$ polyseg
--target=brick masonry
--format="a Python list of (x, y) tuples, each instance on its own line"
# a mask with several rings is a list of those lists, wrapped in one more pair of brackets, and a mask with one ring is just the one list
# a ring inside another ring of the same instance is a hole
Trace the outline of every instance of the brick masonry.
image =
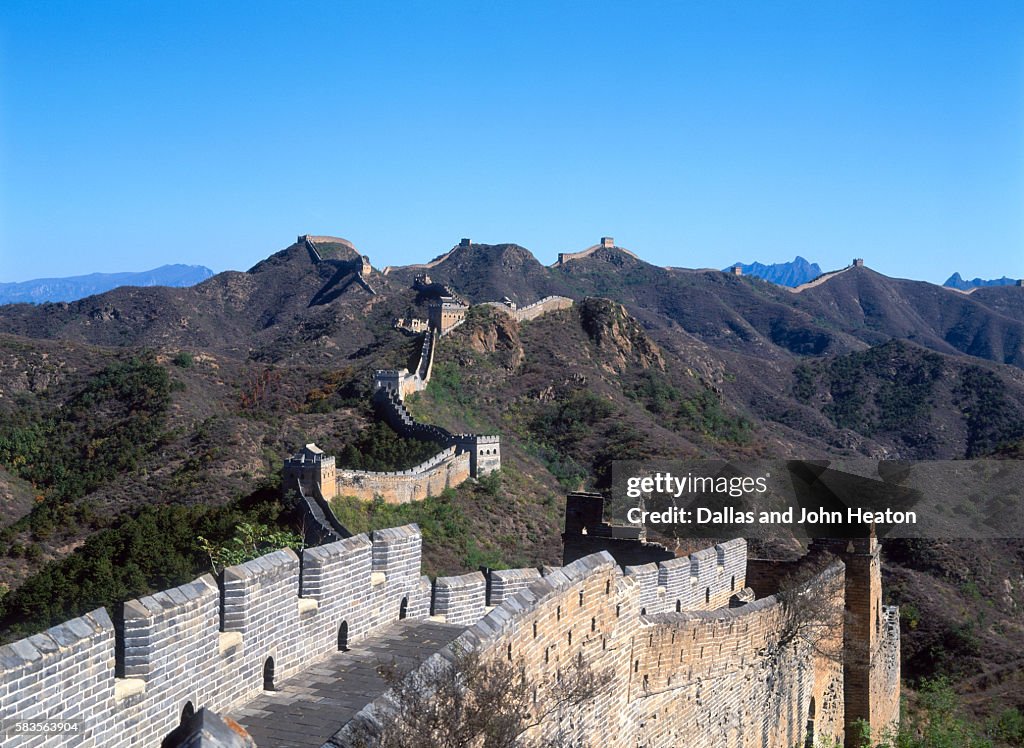
[[(867, 709), (873, 726), (894, 724), (899, 700), (898, 614), (892, 608), (879, 608), (877, 627), (867, 606), (868, 646), (857, 640), (859, 622), (846, 627), (841, 604), (829, 626), (846, 656), (844, 662), (783, 638), (783, 605), (771, 594), (748, 603), (746, 542), (736, 539), (683, 557), (621, 569), (608, 552), (593, 554), (566, 566), (473, 573), (431, 581), (420, 574), (422, 537), (412, 525), (352, 537), (297, 553), (285, 549), (225, 570), (219, 582), (208, 574), (183, 586), (125, 603), (119, 632), (103, 608), (30, 638), (0, 648), (0, 719), (78, 719), (83, 727), (73, 743), (58, 736), (19, 737), (3, 745), (103, 748), (155, 745), (178, 724), (185, 707), (229, 713), (342, 649), (353, 648), (405, 618), (468, 627), (453, 645), (521, 664), (535, 684), (555, 681), (580, 658), (610, 677), (609, 685), (581, 708), (554, 712), (532, 731), (539, 740), (552, 740), (559, 733), (612, 746), (662, 746), (788, 748), (803, 744), (809, 728), (817, 740), (849, 737), (847, 723), (857, 709)], [(878, 599), (874, 545), (850, 550), (807, 583), (810, 589), (834, 578), (849, 610)], [(383, 696), (356, 713), (356, 721), (374, 720), (388, 705)], [(451, 648), (426, 658), (426, 666), (452, 660)], [(345, 745), (349, 728), (340, 724), (329, 745)]]
[[(780, 644), (781, 603), (771, 596), (740, 607), (641, 614), (648, 587), (666, 565), (622, 572), (608, 553), (599, 553), (531, 579), (530, 584), (502, 602), (454, 642), (454, 647), (480, 649), (487, 657), (502, 658), (525, 667), (533, 683), (554, 682), (582, 656), (595, 671), (609, 673), (611, 683), (583, 707), (556, 711), (529, 735), (542, 743), (560, 734), (590, 745), (597, 739), (607, 746), (663, 746), (789, 748), (802, 744), (809, 727), (818, 741), (843, 736), (842, 664), (798, 646)], [(373, 701), (331, 739), (330, 746), (350, 746), (359, 723), (379, 721), (390, 706), (386, 697)], [(821, 574), (843, 576), (843, 566), (838, 562)], [(832, 626), (842, 631), (841, 605)], [(723, 544), (729, 569), (729, 549), (740, 550), (740, 545)], [(492, 593), (502, 579), (491, 574)], [(526, 578), (518, 573), (502, 575), (507, 580)], [(436, 657), (422, 667), (438, 667)], [(451, 659), (450, 651), (438, 657)]]

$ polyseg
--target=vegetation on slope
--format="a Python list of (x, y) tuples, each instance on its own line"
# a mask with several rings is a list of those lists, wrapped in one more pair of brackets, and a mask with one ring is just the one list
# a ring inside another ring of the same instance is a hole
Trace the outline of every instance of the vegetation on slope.
[(794, 368), (792, 394), (796, 401), (820, 410), (836, 428), (853, 431), (867, 437), (889, 443), (920, 458), (951, 456), (972, 458), (992, 454), (1024, 437), (1024, 409), (1007, 395), (1006, 381), (990, 369), (948, 358), (902, 341), (893, 340), (866, 350), (824, 359), (803, 361)]
[[(331, 505), (340, 522), (353, 533), (414, 523), (420, 527), (424, 541), (424, 572), (433, 575), (443, 575), (465, 570), (471, 571), (483, 566), (494, 568), (525, 567), (535, 563), (524, 554), (524, 538), (510, 525), (507, 531), (502, 531), (501, 513), (517, 481), (502, 470), (454, 488), (446, 489), (438, 496), (421, 501), (402, 504), (389, 504), (380, 499), (368, 503), (352, 497), (340, 497), (332, 500)], [(526, 525), (523, 530), (539, 535), (540, 527)]]
[(348, 443), (336, 457), (338, 467), (370, 471), (392, 471), (408, 469), (426, 460), (436, 454), (441, 449), (435, 442), (403, 438), (384, 422), (375, 422), (360, 433), (356, 439)]
[(200, 535), (215, 544), (229, 545), (241, 523), (278, 525), (282, 517), (282, 507), (277, 501), (279, 486), (273, 485), (225, 507), (171, 505), (145, 508), (116, 527), (93, 534), (76, 553), (47, 564), (23, 584), (0, 599), (0, 641), (13, 641), (102, 606), (113, 612), (119, 610), (120, 602), (191, 581), (210, 566), (209, 554), (197, 540)]
[(40, 493), (37, 504), (26, 519), (5, 531), (4, 536), (9, 540), (15, 531), (28, 527), (36, 539), (46, 539), (56, 532), (67, 533), (81, 521), (92, 522), (95, 509), (90, 505), (76, 500), (134, 470), (142, 458), (156, 447), (165, 427), (172, 386), (166, 370), (154, 362), (151, 356), (141, 356), (107, 366), (92, 377), (60, 407), (45, 411), (36, 403), (16, 411), (0, 425), (0, 463), (14, 474), (31, 482)]

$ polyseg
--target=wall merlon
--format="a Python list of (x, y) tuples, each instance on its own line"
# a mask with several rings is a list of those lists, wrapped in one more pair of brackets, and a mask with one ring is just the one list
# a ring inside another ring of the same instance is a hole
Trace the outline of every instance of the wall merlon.
[(437, 577), (434, 584), (432, 614), (444, 616), (448, 623), (468, 626), (480, 620), (486, 613), (486, 581), (482, 572), (472, 572), (458, 576)]
[(286, 574), (298, 568), (299, 559), (296, 553), (290, 548), (286, 548), (237, 565), (225, 568), (223, 573), (225, 581), (250, 580), (272, 575)]

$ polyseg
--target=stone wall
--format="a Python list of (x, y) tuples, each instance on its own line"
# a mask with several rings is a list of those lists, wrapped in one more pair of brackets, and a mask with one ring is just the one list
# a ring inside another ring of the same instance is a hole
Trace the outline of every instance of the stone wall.
[(549, 296), (524, 307), (516, 307), (507, 303), (499, 302), (484, 302), (483, 305), (490, 306), (504, 312), (520, 322), (534, 319), (544, 314), (554, 311), (571, 308), (574, 302), (571, 298), (559, 296)]
[(489, 576), (489, 587), (487, 605), (496, 606), (501, 604), (526, 588), (535, 581), (541, 577), (540, 572), (536, 569), (512, 569), (508, 570), (496, 570), (491, 572)]
[(444, 616), (446, 623), (462, 625), (470, 625), (482, 618), (485, 613), (486, 593), (486, 580), (482, 572), (473, 572), (459, 576), (438, 577), (434, 586), (433, 615)]
[(700, 550), (686, 557), (679, 557), (659, 562), (625, 567), (625, 575), (635, 580), (640, 608), (643, 613), (650, 614), (688, 610), (710, 610), (727, 607), (731, 597), (746, 586), (746, 540), (735, 539), (709, 548)]
[(630, 256), (638, 259), (636, 254), (630, 251), (614, 245), (614, 240), (611, 240), (611, 244), (605, 241), (609, 237), (603, 237), (599, 243), (577, 252), (567, 252), (558, 254), (558, 261), (552, 266), (562, 266), (570, 261), (584, 258), (589, 256), (599, 249), (615, 247), (620, 251)]
[(60, 719), (80, 721), (80, 732), (68, 737), (38, 735), (3, 744), (15, 746), (74, 746), (78, 748), (120, 748), (124, 746), (154, 746), (178, 724), (186, 704), (224, 712), (263, 691), (267, 660), (273, 658), (273, 679), (278, 683), (339, 646), (339, 632), (345, 632), (346, 644), (358, 641), (402, 616), (426, 618), (431, 592), (419, 574), (421, 537), (415, 525), (358, 536), (304, 551), (302, 559), (288, 549), (224, 570), (222, 588), (208, 575), (174, 589), (124, 603), (122, 633), (118, 633), (104, 608), (0, 649), (0, 720)]
[(532, 304), (517, 309), (512, 313), (516, 320), (521, 322), (534, 319), (544, 314), (555, 311), (569, 308), (573, 306), (573, 300), (567, 297), (555, 296), (548, 296)]
[[(581, 661), (609, 681), (586, 705), (553, 710), (530, 736), (544, 741), (559, 735), (612, 747), (787, 748), (804, 744), (809, 731), (815, 740), (843, 739), (848, 711), (839, 649), (849, 650), (842, 603), (851, 593), (845, 565), (838, 560), (803, 583), (808, 592), (827, 591), (835, 604), (820, 623), (830, 633), (815, 647), (792, 635), (785, 605), (772, 595), (744, 604), (731, 597), (745, 582), (746, 541), (737, 539), (683, 557), (621, 570), (609, 553), (594, 554), (559, 568), (506, 570), (439, 578), (433, 586), (420, 573), (422, 539), (415, 525), (382, 530), (295, 553), (285, 549), (225, 570), (220, 587), (211, 576), (125, 604), (121, 633), (103, 609), (0, 649), (0, 719), (81, 719), (81, 732), (70, 742), (55, 736), (32, 736), (13, 745), (70, 745), (99, 748), (155, 744), (177, 725), (186, 707), (226, 711), (262, 692), (268, 676), (277, 682), (304, 669), (330, 652), (353, 646), (378, 629), (404, 617), (425, 618), (431, 613), (449, 623), (470, 627), (440, 659), (451, 661), (454, 648), (477, 648), (483, 655), (522, 665), (538, 690), (538, 711), (551, 705), (548, 689)], [(871, 666), (870, 699), (878, 716), (899, 707), (899, 625), (897, 609), (882, 606)], [(355, 722), (375, 719), (388, 702), (385, 697), (363, 708)], [(351, 725), (332, 738), (332, 744), (345, 745)], [(874, 546), (861, 555), (870, 574)]]
[(445, 489), (459, 485), (471, 476), (470, 455), (464, 452), (459, 453), (453, 445), (440, 452), (421, 464), (404, 471), (386, 472), (357, 471), (342, 469), (337, 471), (337, 496), (352, 496), (369, 502), (379, 496), (387, 503), (398, 504), (422, 500), (430, 496), (437, 496)]
[[(458, 639), (445, 654), (427, 661), (421, 671), (453, 661), (455, 649), (476, 649), (488, 657), (522, 666), (537, 689), (537, 712), (543, 712), (554, 705), (544, 696), (582, 659), (593, 672), (608, 676), (608, 684), (582, 706), (557, 707), (527, 736), (543, 743), (559, 736), (581, 744), (633, 748), (692, 748), (791, 748), (802, 745), (808, 728), (820, 741), (843, 736), (842, 672), (839, 663), (805, 647), (780, 640), (782, 606), (773, 596), (734, 609), (641, 615), (643, 588), (638, 574), (623, 574), (610, 555), (601, 552), (552, 571), (504, 601)], [(363, 709), (352, 722), (331, 738), (331, 745), (347, 746), (361, 724), (377, 722), (390, 706), (385, 696)], [(821, 574), (842, 577), (842, 564), (837, 564)], [(841, 603), (832, 626), (842, 636)]]

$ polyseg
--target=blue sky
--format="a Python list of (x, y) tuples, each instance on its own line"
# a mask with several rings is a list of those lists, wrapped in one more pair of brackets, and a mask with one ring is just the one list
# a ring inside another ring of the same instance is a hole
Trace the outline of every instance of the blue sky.
[(404, 3), (84, 3), (7, 1), (0, 9), (0, 282), (99, 271), (140, 270), (172, 261), (244, 270), (305, 232), (347, 236), (379, 266), (427, 260), (468, 236), (479, 242), (517, 242), (548, 263), (561, 251), (582, 249), (607, 234), (655, 264), (721, 267), (735, 261), (785, 261), (798, 253), (831, 269), (857, 255), (885, 274), (942, 282), (954, 270), (968, 277), (1024, 276), (1024, 5), (1018, 2), (679, 2), (647, 3), (418, 2)]

